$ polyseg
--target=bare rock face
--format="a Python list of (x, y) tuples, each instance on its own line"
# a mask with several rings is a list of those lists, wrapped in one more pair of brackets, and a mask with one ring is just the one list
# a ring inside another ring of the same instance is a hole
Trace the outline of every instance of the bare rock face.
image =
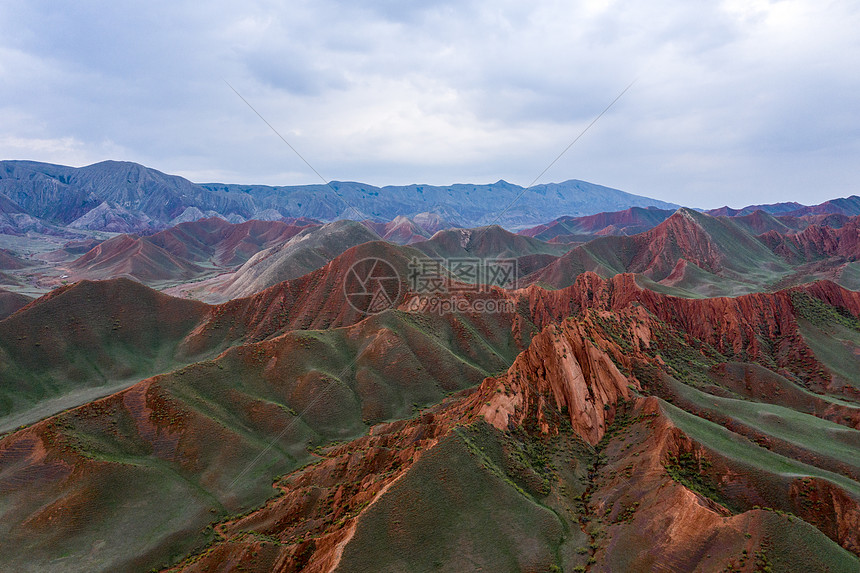
[(681, 209), (655, 228), (639, 237), (643, 243), (631, 264), (629, 270), (633, 272), (642, 272), (659, 281), (672, 271), (679, 258), (683, 258), (694, 263), (699, 267), (715, 273), (722, 270), (725, 256), (708, 233), (697, 220), (693, 213), (686, 209)]
[(543, 432), (550, 432), (552, 427), (544, 418), (543, 407), (549, 400), (555, 408), (568, 415), (574, 431), (593, 446), (600, 441), (614, 416), (616, 404), (620, 399), (627, 400), (631, 395), (627, 384), (634, 384), (638, 389), (638, 382), (628, 380), (618, 369), (610, 356), (591, 342), (580, 324), (567, 321), (558, 326), (549, 326), (534, 338), (529, 348), (519, 356), (505, 375), (499, 379), (486, 381), (482, 390), (486, 391), (495, 386), (487, 403), (481, 408), (481, 414), (492, 424), (504, 432), (511, 424), (520, 425), (531, 414)]
[(809, 262), (830, 257), (841, 257), (850, 261), (856, 260), (860, 254), (860, 230), (858, 217), (847, 220), (841, 228), (835, 228), (829, 225), (812, 224), (801, 231), (793, 234), (782, 234), (772, 231), (760, 235), (759, 239), (775, 253), (790, 263), (798, 263)]
[(533, 323), (541, 327), (590, 310), (616, 313), (637, 307), (646, 310), (650, 317), (684, 333), (686, 338), (708, 344), (727, 357), (744, 361), (774, 361), (779, 372), (790, 371), (797, 375), (811, 388), (828, 391), (838, 387), (805, 341), (799, 328), (792, 294), (803, 293), (854, 316), (860, 316), (860, 293), (848, 290), (830, 281), (824, 280), (772, 293), (756, 293), (735, 297), (719, 297), (704, 299), (679, 298), (644, 289), (637, 285), (634, 275), (627, 273), (605, 279), (593, 273), (587, 272), (579, 275), (575, 283), (564, 289), (548, 291), (532, 285), (512, 293), (522, 306), (528, 308)]

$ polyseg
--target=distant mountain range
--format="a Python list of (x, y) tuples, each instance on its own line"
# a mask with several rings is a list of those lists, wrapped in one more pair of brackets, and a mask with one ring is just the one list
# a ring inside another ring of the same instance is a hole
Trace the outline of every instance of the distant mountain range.
[(814, 206), (807, 206), (794, 202), (789, 202), (761, 205), (753, 205), (738, 209), (733, 209), (726, 206), (705, 212), (711, 215), (740, 216), (749, 215), (757, 211), (763, 211), (769, 214), (800, 217), (809, 215), (838, 214), (852, 216), (860, 214), (860, 197), (856, 196), (833, 199)]
[[(814, 206), (804, 206), (781, 215), (778, 206), (784, 204), (757, 206), (736, 210), (725, 207), (702, 212), (713, 217), (732, 219), (732, 223), (755, 235), (771, 231), (786, 233), (801, 231), (812, 225), (840, 228), (852, 218), (860, 214), (860, 196), (833, 200)], [(676, 211), (653, 208), (632, 207), (622, 211), (601, 213), (580, 217), (563, 216), (549, 222), (531, 228), (520, 230), (518, 234), (554, 243), (581, 243), (603, 236), (630, 236), (650, 230), (670, 217)]]
[[(581, 242), (600, 235), (630, 235), (644, 231), (663, 221), (680, 206), (579, 180), (537, 185), (527, 190), (503, 180), (490, 184), (455, 184), (448, 186), (413, 185), (376, 187), (365, 183), (332, 181), (329, 185), (270, 186), (214, 183), (197, 183), (131, 162), (106, 161), (80, 168), (29, 161), (0, 161), (0, 234), (20, 235), (30, 232), (74, 238), (76, 232), (85, 231), (149, 234), (186, 222), (215, 217), (237, 224), (251, 219), (267, 221), (302, 218), (315, 223), (346, 219), (362, 221), (383, 238), (406, 244), (428, 238), (439, 229), (471, 228), (496, 224), (510, 230), (525, 229), (522, 234), (554, 242)], [(860, 197), (852, 196), (809, 206), (793, 202), (746, 206), (738, 210), (727, 207), (703, 211), (712, 216), (747, 217), (761, 211), (781, 219), (833, 215), (860, 216)]]
[(0, 232), (10, 234), (30, 231), (45, 232), (51, 227), (131, 233), (151, 233), (176, 224), (216, 216), (235, 223), (251, 219), (278, 220), (283, 218), (310, 217), (324, 222), (343, 219), (389, 222), (400, 216), (408, 217), (424, 229), (436, 230), (447, 227), (472, 227), (496, 223), (510, 229), (537, 225), (557, 214), (580, 216), (635, 207), (678, 208), (672, 204), (577, 180), (537, 185), (524, 192), (522, 187), (501, 180), (491, 184), (456, 184), (448, 186), (413, 185), (377, 187), (362, 183), (333, 181), (329, 185), (273, 186), (212, 183), (199, 184), (131, 162), (107, 161), (79, 168), (28, 161), (1, 161), (0, 166)]

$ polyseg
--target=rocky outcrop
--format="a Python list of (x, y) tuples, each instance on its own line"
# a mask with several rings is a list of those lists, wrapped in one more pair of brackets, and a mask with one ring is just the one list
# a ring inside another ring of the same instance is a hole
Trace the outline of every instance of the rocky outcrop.
[(800, 232), (792, 234), (781, 234), (774, 231), (770, 231), (759, 236), (760, 240), (765, 244), (776, 254), (791, 264), (797, 264), (811, 262), (829, 258), (838, 257), (847, 261), (856, 261), (860, 255), (860, 228), (858, 228), (858, 218), (851, 218), (842, 228), (835, 228), (824, 225), (810, 225)]
[(728, 358), (746, 361), (763, 361), (776, 364), (777, 368), (801, 376), (805, 383), (821, 389), (828, 389), (832, 377), (805, 342), (800, 332), (791, 293), (798, 289), (832, 306), (843, 309), (856, 316), (860, 315), (860, 293), (845, 289), (829, 281), (822, 281), (773, 293), (756, 293), (735, 297), (720, 297), (704, 299), (691, 299), (669, 296), (639, 287), (633, 274), (619, 274), (607, 280), (593, 273), (581, 273), (571, 287), (550, 292), (532, 285), (513, 294), (522, 305), (527, 305), (533, 322), (541, 327), (590, 310), (618, 312), (637, 306), (643, 307), (654, 318), (683, 333), (689, 342), (698, 341), (709, 345)]
[(630, 399), (631, 393), (628, 385), (638, 386), (638, 382), (631, 382), (620, 372), (609, 355), (591, 342), (580, 324), (568, 320), (557, 326), (548, 326), (534, 338), (528, 349), (519, 355), (503, 378), (486, 381), (482, 387), (481, 394), (488, 397), (479, 413), (501, 431), (529, 422), (537, 425), (543, 433), (558, 430), (552, 422), (546, 419), (545, 408), (547, 404), (568, 417), (574, 432), (593, 445), (599, 442), (612, 422), (618, 401)]

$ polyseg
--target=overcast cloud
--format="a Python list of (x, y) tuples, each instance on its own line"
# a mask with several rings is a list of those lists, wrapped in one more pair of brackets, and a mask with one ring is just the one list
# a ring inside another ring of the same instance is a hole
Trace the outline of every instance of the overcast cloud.
[(527, 186), (634, 77), (639, 81), (539, 182), (578, 178), (669, 201), (703, 207), (795, 200), (808, 204), (859, 192), (860, 142), (860, 2), (732, 0), (721, 2), (505, 1), (240, 2), (60, 2), (6, 0), (0, 6), (0, 158), (83, 165), (106, 159), (130, 160), (198, 181), (279, 184), (317, 183), (318, 179), (223, 82), (228, 80), (326, 179), (388, 184), (508, 181)]

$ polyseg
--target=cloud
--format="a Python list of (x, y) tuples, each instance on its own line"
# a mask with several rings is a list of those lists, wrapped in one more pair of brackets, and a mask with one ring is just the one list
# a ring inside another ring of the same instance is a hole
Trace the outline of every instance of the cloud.
[(113, 152), (165, 171), (238, 182), (283, 184), (315, 182), (316, 177), (223, 82), (225, 78), (326, 177), (378, 184), (508, 180), (528, 184), (635, 76), (640, 80), (545, 176), (544, 181), (580, 178), (672, 201), (704, 206), (786, 200), (813, 202), (853, 192), (860, 114), (857, 104), (860, 12), (849, 3), (817, 3), (807, 0), (698, 2), (546, 1), (528, 4), (510, 1), (366, 2), (209, 2), (204, 9), (194, 2), (80, 2), (69, 5), (34, 0), (5, 2), (0, 9), (0, 94), (4, 123), (0, 130), (0, 157), (32, 152), (32, 159), (65, 163), (70, 158), (107, 159)]

